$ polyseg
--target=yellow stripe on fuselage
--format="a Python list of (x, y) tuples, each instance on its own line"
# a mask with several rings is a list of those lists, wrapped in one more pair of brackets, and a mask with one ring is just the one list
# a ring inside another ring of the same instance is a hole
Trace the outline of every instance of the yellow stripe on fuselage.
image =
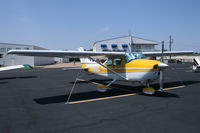
[[(115, 66), (114, 65), (110, 66), (105, 65), (105, 66), (110, 68), (111, 69), (116, 72), (130, 72), (143, 71), (147, 71), (156, 70), (152, 67), (154, 67), (154, 65), (156, 65), (160, 63), (160, 62), (155, 60), (141, 59), (138, 59), (131, 61), (125, 64), (123, 64)], [(99, 65), (94, 65), (96, 66), (88, 66), (88, 72), (97, 73), (106, 73), (110, 72), (109, 70)], [(82, 64), (82, 67), (86, 67), (87, 66), (86, 64)]]

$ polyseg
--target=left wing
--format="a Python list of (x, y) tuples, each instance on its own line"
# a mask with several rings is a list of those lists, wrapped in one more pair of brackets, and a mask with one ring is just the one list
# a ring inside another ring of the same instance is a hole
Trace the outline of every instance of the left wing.
[(0, 71), (4, 71), (9, 70), (20, 68), (32, 68), (30, 65), (26, 64), (22, 65), (18, 65), (5, 67), (2, 67), (1, 66)]
[(113, 56), (120, 56), (125, 55), (125, 52), (106, 52), (90, 51), (70, 51), (54, 50), (11, 50), (7, 53), (10, 54), (16, 54), (26, 56), (35, 56), (52, 57), (87, 57), (85, 58), (92, 56), (107, 56), (105, 57), (110, 56), (108, 57)]
[[(110, 57), (115, 56), (113, 57), (121, 56), (125, 55), (125, 52), (109, 52), (91, 51), (71, 51), (53, 50), (11, 50), (7, 53), (10, 54), (14, 54), (26, 56), (35, 56), (52, 57), (85, 57), (87, 58), (91, 56), (101, 56)], [(194, 52), (192, 51), (165, 51), (163, 54), (164, 56), (175, 55), (182, 55), (191, 54)], [(141, 52), (146, 56), (160, 56), (162, 55), (162, 52)]]

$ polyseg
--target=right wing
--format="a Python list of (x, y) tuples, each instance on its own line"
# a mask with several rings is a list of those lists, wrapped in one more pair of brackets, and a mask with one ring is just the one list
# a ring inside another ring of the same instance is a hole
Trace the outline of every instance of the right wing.
[[(193, 51), (164, 51), (163, 54), (165, 56), (173, 56), (184, 55), (193, 54)], [(162, 52), (142, 52), (142, 54), (144, 54), (146, 56), (151, 56), (149, 57), (156, 56), (161, 56), (162, 54)]]

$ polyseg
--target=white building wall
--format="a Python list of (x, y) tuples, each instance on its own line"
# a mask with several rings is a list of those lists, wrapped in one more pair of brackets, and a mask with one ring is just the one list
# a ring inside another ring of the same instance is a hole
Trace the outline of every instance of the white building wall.
[(28, 56), (12, 55), (7, 55), (7, 53), (10, 49), (27, 50), (39, 49), (43, 49), (45, 48), (36, 47), (38, 46), (29, 45), (13, 44), (4, 43), (0, 43), (0, 53), (2, 54), (2, 58), (0, 58), (0, 65), (3, 66), (8, 66), (24, 64), (28, 64), (33, 66), (38, 65), (50, 64), (54, 63), (54, 58), (50, 57), (38, 57)]
[[(2, 58), (0, 60), (0, 65), (7, 66), (18, 65), (23, 64), (27, 64), (34, 65), (34, 59), (35, 58), (26, 56), (12, 55), (7, 55), (7, 52), (12, 49), (18, 49), (25, 50), (29, 49), (32, 50), (33, 48), (33, 46), (29, 45), (19, 45), (11, 44), (13, 45), (5, 43), (0, 43), (0, 53), (2, 54)], [(4, 48), (5, 50), (5, 51), (3, 50)]]
[(132, 51), (135, 52), (151, 52), (155, 51), (155, 46), (151, 44), (146, 45), (148, 44), (132, 44)]
[(54, 58), (50, 57), (34, 57), (34, 66), (46, 65), (50, 64), (54, 64), (55, 63)]
[(68, 63), (69, 62), (69, 58), (61, 58), (57, 57), (53, 60), (55, 60), (55, 62), (60, 63)]

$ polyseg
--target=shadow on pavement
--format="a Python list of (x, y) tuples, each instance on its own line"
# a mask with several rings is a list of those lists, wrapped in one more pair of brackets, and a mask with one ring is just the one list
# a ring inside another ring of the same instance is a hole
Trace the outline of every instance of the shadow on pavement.
[(37, 76), (18, 76), (14, 77), (8, 77), (0, 78), (0, 80), (4, 80), (13, 79), (21, 79), (19, 78), (24, 79), (33, 78), (37, 78)]
[[(113, 89), (111, 89), (106, 92), (102, 93), (101, 93), (97, 91), (85, 92), (73, 94), (72, 95), (70, 99), (70, 102), (77, 101), (94, 99), (99, 98), (109, 97), (122, 95), (136, 93), (141, 95), (157, 97), (161, 97), (166, 98), (170, 97), (179, 98), (179, 96), (175, 94), (166, 92), (162, 92), (156, 91), (157, 92), (153, 95), (146, 95), (142, 93), (142, 86), (133, 86), (127, 85), (113, 84), (109, 87)], [(49, 104), (58, 103), (67, 102), (68, 96), (70, 95), (57, 95), (59, 96), (54, 96), (39, 98), (35, 98), (34, 101), (39, 104)], [(175, 87), (178, 86), (183, 85), (183, 84), (187, 86), (188, 85), (200, 83), (200, 81), (184, 81), (183, 83), (177, 82), (169, 82), (164, 84), (165, 88)], [(153, 84), (152, 87), (159, 88), (159, 84)], [(78, 83), (85, 83), (92, 82), (91, 80), (89, 81), (81, 81)], [(104, 83), (102, 79), (101, 81), (97, 82), (103, 84)], [(104, 80), (107, 81), (109, 80)], [(94, 81), (96, 82), (98, 81)]]
[(8, 84), (8, 82), (0, 82), (0, 84)]

